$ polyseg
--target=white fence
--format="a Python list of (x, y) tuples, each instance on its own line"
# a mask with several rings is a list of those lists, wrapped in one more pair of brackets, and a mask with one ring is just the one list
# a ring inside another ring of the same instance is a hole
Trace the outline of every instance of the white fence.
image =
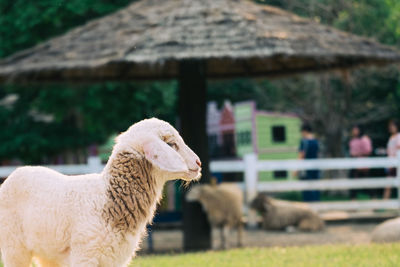
[[(289, 171), (313, 169), (325, 170), (330, 169), (377, 168), (400, 168), (400, 152), (397, 158), (378, 157), (376, 158), (350, 158), (328, 159), (304, 160), (258, 160), (257, 155), (253, 154), (246, 155), (243, 160), (217, 161), (212, 161), (209, 166), (212, 172), (244, 172), (244, 183), (240, 183), (245, 192), (247, 204), (255, 197), (258, 192), (279, 192), (292, 191), (315, 190), (339, 190), (356, 189), (396, 187), (398, 191), (398, 200), (343, 201), (341, 202), (320, 202), (310, 204), (315, 211), (338, 210), (388, 209), (400, 209), (400, 171), (397, 171), (397, 178), (374, 178), (352, 179), (343, 178), (328, 180), (296, 181), (291, 180), (287, 181), (258, 182), (258, 172), (263, 171), (273, 171), (284, 170)], [(52, 165), (46, 166), (65, 174), (82, 174), (100, 172), (104, 167), (98, 157), (88, 157), (88, 164), (62, 165)], [(0, 167), (0, 177), (6, 177), (17, 167), (10, 167)]]
[[(258, 192), (279, 192), (292, 191), (315, 190), (337, 190), (358, 189), (396, 187), (400, 197), (400, 171), (397, 171), (397, 178), (386, 178), (386, 177), (355, 179), (342, 178), (329, 180), (287, 181), (258, 182), (258, 172), (263, 171), (296, 171), (314, 169), (324, 170), (366, 168), (400, 168), (400, 152), (397, 158), (378, 157), (376, 158), (349, 158), (327, 159), (303, 160), (258, 160), (256, 154), (249, 154), (244, 157), (244, 160), (216, 161), (211, 162), (210, 167), (212, 172), (244, 172), (244, 183), (240, 183), (245, 192), (247, 204), (255, 197)], [(326, 202), (310, 203), (311, 207), (316, 211), (339, 210), (360, 210), (383, 209), (400, 209), (400, 198), (396, 200), (341, 201), (339, 202)]]
[[(89, 157), (88, 160), (87, 164), (80, 164), (58, 165), (47, 165), (46, 167), (53, 169), (60, 172), (64, 174), (70, 175), (81, 174), (96, 173), (101, 172), (105, 166), (101, 163), (101, 159), (98, 157)], [(20, 166), (4, 166), (0, 167), (0, 177), (8, 177), (10, 173)]]

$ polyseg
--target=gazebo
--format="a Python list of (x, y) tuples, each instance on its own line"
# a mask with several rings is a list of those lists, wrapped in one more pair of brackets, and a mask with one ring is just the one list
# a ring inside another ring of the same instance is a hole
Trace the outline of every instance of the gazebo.
[[(0, 83), (60, 82), (94, 82), (109, 80), (134, 80), (179, 79), (179, 109), (182, 133), (187, 142), (201, 158), (204, 168), (202, 181), (206, 182), (209, 178), (206, 128), (206, 78), (250, 77), (284, 75), (298, 72), (353, 68), (361, 65), (384, 64), (400, 61), (400, 54), (394, 49), (371, 40), (343, 32), (300, 17), (277, 8), (265, 5), (257, 4), (249, 0), (140, 0), (113, 14), (97, 19), (50, 40), (0, 61)], [(184, 246), (186, 250), (210, 248), (210, 231), (207, 221), (198, 204), (184, 203)]]

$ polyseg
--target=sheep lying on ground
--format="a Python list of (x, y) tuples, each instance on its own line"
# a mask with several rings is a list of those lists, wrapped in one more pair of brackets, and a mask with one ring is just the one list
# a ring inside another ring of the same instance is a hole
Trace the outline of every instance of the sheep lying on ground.
[(381, 243), (388, 242), (399, 242), (400, 240), (400, 217), (392, 219), (391, 219), (384, 222), (375, 227), (375, 228), (372, 233), (371, 238), (372, 241)]
[(304, 203), (286, 201), (273, 199), (263, 194), (258, 194), (251, 204), (251, 208), (261, 213), (263, 218), (262, 225), (263, 228), (269, 230), (282, 230), (292, 226), (296, 227), (300, 230), (307, 231), (318, 231), (324, 229), (324, 221)]
[(209, 221), (212, 227), (219, 228), (221, 235), (221, 248), (228, 248), (227, 236), (230, 229), (235, 228), (237, 231), (237, 245), (242, 247), (243, 239), (243, 222), (242, 220), (243, 194), (240, 188), (233, 184), (223, 183), (219, 185), (197, 185), (193, 186), (186, 196), (187, 201), (199, 201), (207, 215)]
[(6, 267), (22, 267), (30, 265), (32, 257), (36, 257), (42, 266), (72, 266), (76, 267), (105, 266), (125, 266), (134, 254), (145, 231), (147, 223), (151, 222), (157, 203), (161, 198), (163, 186), (166, 181), (178, 178), (188, 181), (199, 179), (201, 170), (199, 158), (186, 145), (175, 129), (166, 122), (153, 118), (136, 123), (125, 132), (118, 136), (111, 156), (102, 173), (74, 176), (66, 176), (48, 168), (27, 166), (19, 168), (13, 172), (0, 188), (0, 244), (3, 261)]

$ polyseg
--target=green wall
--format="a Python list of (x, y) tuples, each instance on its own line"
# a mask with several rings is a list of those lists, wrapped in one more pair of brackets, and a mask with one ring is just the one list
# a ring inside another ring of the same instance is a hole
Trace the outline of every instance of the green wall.
[[(301, 136), (300, 132), (301, 120), (297, 117), (276, 113), (256, 112), (250, 102), (236, 104), (234, 110), (235, 120), (236, 142), (237, 153), (239, 157), (243, 157), (246, 153), (258, 153), (259, 159), (263, 160), (293, 159), (297, 158), (297, 152)], [(273, 132), (273, 127), (283, 127), (284, 133), (284, 141), (274, 141)], [(274, 172), (260, 172), (259, 176), (259, 180), (269, 180), (280, 179), (275, 177)], [(290, 172), (287, 177), (282, 179), (293, 178)], [(255, 123), (253, 128), (253, 119)], [(256, 140), (253, 140), (253, 134), (254, 136)]]
[[(260, 152), (264, 149), (277, 148), (297, 148), (300, 138), (301, 138), (300, 131), (301, 122), (299, 118), (279, 115), (275, 115), (257, 114), (256, 117), (257, 147)], [(274, 142), (272, 135), (272, 126), (281, 126), (285, 127), (286, 141), (282, 142)]]
[(252, 136), (253, 132), (253, 126), (252, 119), (254, 114), (253, 109), (251, 104), (239, 104), (235, 106), (234, 110), (235, 122), (235, 129), (236, 139), (235, 137), (237, 153), (238, 157), (242, 157), (246, 154), (254, 152)]
[[(301, 136), (300, 132), (301, 120), (298, 118), (289, 116), (270, 114), (257, 114), (256, 116), (257, 148), (259, 152), (259, 159), (269, 160), (288, 159), (294, 159), (298, 156), (297, 152)], [(259, 179), (260, 181), (292, 178), (292, 172), (286, 172), (286, 178), (282, 177), (278, 178), (274, 172), (259, 172)], [(285, 141), (278, 142), (274, 142), (273, 138), (272, 129), (276, 126), (285, 128)]]

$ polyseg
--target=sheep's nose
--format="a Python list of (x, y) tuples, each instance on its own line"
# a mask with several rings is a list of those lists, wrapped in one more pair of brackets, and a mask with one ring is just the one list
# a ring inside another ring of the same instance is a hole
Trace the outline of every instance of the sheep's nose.
[(201, 166), (201, 162), (198, 158), (196, 161), (196, 163), (200, 168)]

